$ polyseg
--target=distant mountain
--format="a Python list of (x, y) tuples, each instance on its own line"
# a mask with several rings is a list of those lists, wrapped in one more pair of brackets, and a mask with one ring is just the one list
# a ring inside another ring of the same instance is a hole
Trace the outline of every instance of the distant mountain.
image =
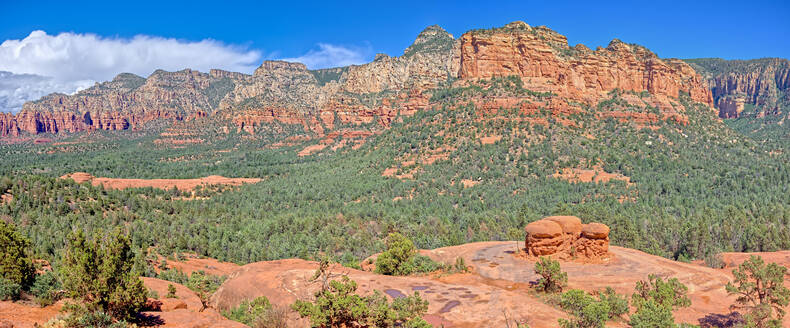
[(663, 119), (685, 120), (682, 105), (676, 100), (681, 93), (689, 95), (693, 101), (712, 106), (713, 100), (704, 80), (685, 62), (673, 59), (661, 59), (644, 47), (614, 40), (605, 48), (592, 50), (582, 45), (569, 46), (565, 37), (545, 27), (532, 27), (522, 22), (514, 22), (501, 28), (469, 31), (457, 39), (438, 26), (430, 26), (420, 33), (414, 43), (399, 58), (380, 55), (370, 64), (310, 71), (303, 64), (274, 61), (266, 61), (251, 75), (215, 70), (205, 73), (189, 70), (174, 72), (157, 71), (147, 78), (125, 74), (72, 95), (52, 94), (35, 101), (26, 103), (19, 114), (0, 114), (0, 136), (104, 130), (144, 130), (147, 123), (160, 120), (185, 120), (210, 116), (213, 123), (252, 133), (260, 126), (272, 123), (302, 126), (305, 135), (320, 136), (346, 125), (373, 131), (386, 128), (401, 115), (410, 115), (430, 107), (430, 100), (439, 85), (464, 85), (476, 80), (512, 76), (521, 80), (528, 90), (553, 94), (549, 101), (531, 102), (531, 106), (558, 112), (571, 112), (583, 105), (595, 105), (614, 90), (641, 93), (640, 99), (632, 102), (638, 106), (656, 108), (659, 113), (648, 120)]
[(719, 117), (737, 119), (729, 123), (741, 132), (752, 136), (765, 139), (779, 136), (790, 137), (790, 127), (784, 126), (785, 122), (790, 115), (790, 60), (777, 58), (768, 58), (749, 60), (725, 60), (716, 58), (686, 59), (706, 80), (708, 85), (712, 92), (715, 104), (719, 111)]

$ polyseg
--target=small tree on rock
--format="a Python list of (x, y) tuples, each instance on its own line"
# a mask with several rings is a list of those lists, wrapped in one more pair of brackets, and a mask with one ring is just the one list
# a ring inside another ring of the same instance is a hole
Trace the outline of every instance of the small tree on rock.
[(564, 286), (567, 285), (567, 273), (561, 271), (560, 263), (547, 257), (540, 257), (538, 262), (535, 265), (534, 271), (541, 276), (538, 280), (536, 288), (544, 292), (561, 292)]
[(753, 255), (736, 269), (732, 271), (736, 281), (727, 284), (726, 291), (731, 295), (737, 295), (736, 304), (731, 307), (744, 309), (748, 311), (746, 316), (747, 326), (760, 327), (780, 327), (785, 313), (784, 309), (790, 302), (790, 290), (783, 285), (787, 268), (774, 263), (766, 264), (761, 257)]
[(670, 328), (675, 327), (674, 317), (672, 311), (681, 307), (687, 307), (691, 305), (691, 301), (688, 295), (688, 288), (676, 278), (671, 278), (665, 281), (656, 275), (650, 274), (647, 281), (638, 281), (635, 287), (635, 291), (632, 297), (632, 305), (636, 308), (636, 312), (629, 318), (629, 324), (633, 327), (646, 328), (650, 327), (661, 328)]
[(396, 232), (388, 235), (386, 239), (387, 249), (376, 258), (376, 273), (387, 275), (408, 275), (412, 273), (414, 269), (409, 261), (416, 253), (416, 249), (412, 241), (401, 234)]
[[(340, 279), (328, 281), (328, 285), (315, 293), (315, 300), (311, 302), (299, 300), (290, 306), (303, 317), (309, 318), (312, 327), (328, 328), (333, 327), (379, 327), (428, 328), (431, 326), (420, 317), (427, 312), (428, 302), (422, 299), (418, 293), (407, 297), (397, 298), (390, 303), (384, 295), (378, 291), (368, 296), (356, 295), (357, 283), (344, 274)], [(323, 278), (328, 279), (333, 276), (330, 270), (331, 265), (326, 261), (322, 261), (312, 280), (317, 281)]]
[(166, 294), (166, 298), (178, 298), (177, 294), (176, 293), (176, 287), (172, 284), (168, 284), (168, 293)]

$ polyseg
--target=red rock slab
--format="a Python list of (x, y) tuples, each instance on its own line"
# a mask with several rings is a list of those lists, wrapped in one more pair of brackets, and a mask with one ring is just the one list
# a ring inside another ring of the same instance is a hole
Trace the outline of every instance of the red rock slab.
[[(566, 316), (563, 312), (530, 296), (526, 284), (501, 283), (511, 288), (505, 288), (485, 282), (484, 278), (470, 274), (445, 277), (438, 279), (427, 276), (392, 277), (335, 266), (334, 272), (347, 275), (359, 285), (358, 294), (367, 295), (379, 290), (392, 299), (417, 292), (429, 302), (427, 317), (434, 322), (444, 322), (446, 327), (504, 327), (503, 310), (513, 314), (518, 314), (520, 320), (526, 320), (534, 327), (555, 327), (557, 318)], [(243, 266), (228, 279), (212, 297), (212, 303), (218, 310), (237, 306), (242, 301), (265, 295), (273, 305), (286, 306), (297, 300), (310, 300), (320, 286), (309, 281), (318, 265), (314, 262), (292, 259), (253, 263)], [(295, 320), (290, 323), (296, 326), (307, 325), (304, 320)]]
[(0, 301), (0, 326), (9, 324), (17, 328), (31, 328), (37, 325), (42, 325), (58, 315), (62, 306), (62, 301), (53, 305), (42, 308), (33, 304), (24, 304), (6, 301)]
[(241, 323), (227, 319), (217, 312), (211, 309), (208, 309), (202, 312), (195, 312), (184, 309), (180, 309), (168, 312), (148, 312), (142, 313), (152, 320), (157, 327), (188, 328), (236, 328), (249, 327)]
[[(159, 300), (163, 302), (161, 310), (164, 311), (174, 310), (180, 308), (188, 310), (193, 312), (197, 312), (201, 310), (202, 304), (199, 297), (192, 291), (185, 286), (180, 284), (155, 278), (143, 277), (143, 284), (150, 290), (156, 291), (159, 297)], [(177, 298), (171, 299), (166, 298), (168, 291), (168, 286), (172, 284), (176, 289), (176, 294)]]

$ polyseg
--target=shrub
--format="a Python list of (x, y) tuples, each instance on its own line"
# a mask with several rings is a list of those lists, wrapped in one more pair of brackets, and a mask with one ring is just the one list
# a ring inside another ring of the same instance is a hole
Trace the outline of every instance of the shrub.
[(208, 307), (208, 301), (211, 294), (216, 291), (225, 279), (225, 276), (220, 276), (210, 275), (201, 270), (192, 273), (186, 281), (186, 286), (197, 294), (201, 301), (202, 305), (201, 311)]
[[(360, 296), (356, 294), (357, 283), (344, 275), (340, 280), (333, 280), (323, 284), (321, 290), (315, 293), (315, 300), (311, 302), (297, 300), (291, 307), (303, 317), (309, 318), (312, 327), (367, 327), (398, 327), (427, 328), (431, 326), (420, 317), (427, 312), (428, 302), (422, 299), (417, 292), (410, 296), (396, 299), (390, 303), (379, 290), (368, 296)], [(330, 266), (328, 261), (322, 261), (311, 281), (323, 280), (333, 276), (329, 270)]]
[(464, 258), (460, 257), (457, 257), (454, 265), (453, 266), (452, 270), (456, 272), (464, 272), (464, 273), (469, 271), (469, 269), (465, 262)]
[(563, 288), (567, 283), (567, 273), (561, 271), (560, 263), (558, 261), (545, 257), (540, 257), (534, 268), (536, 273), (541, 276), (538, 281), (536, 288), (544, 292), (561, 292)]
[(784, 286), (784, 277), (788, 268), (772, 263), (766, 264), (761, 257), (753, 255), (736, 269), (732, 271), (736, 281), (727, 284), (726, 291), (731, 295), (737, 295), (736, 304), (732, 307), (745, 309), (748, 313), (745, 317), (748, 325), (753, 325), (757, 327), (780, 327), (785, 313), (784, 307), (790, 303), (790, 290)]
[(725, 264), (721, 255), (719, 252), (708, 252), (704, 257), (704, 261), (707, 266), (713, 268), (717, 269), (721, 269), (725, 267)]
[(178, 296), (176, 294), (176, 289), (174, 285), (172, 284), (168, 284), (168, 294), (167, 292), (166, 298), (178, 298)]
[(8, 279), (0, 277), (0, 300), (6, 301), (15, 300), (19, 299), (21, 290), (21, 285), (18, 284)]
[(4, 278), (9, 280), (16, 284), (24, 286), (29, 286), (32, 282), (35, 276), (35, 269), (31, 259), (28, 254), (29, 253), (30, 241), (19, 233), (12, 225), (0, 220), (0, 278)]
[(647, 301), (652, 300), (659, 305), (669, 308), (671, 310), (681, 307), (687, 307), (691, 305), (691, 301), (687, 294), (689, 289), (676, 278), (671, 278), (666, 281), (656, 275), (650, 274), (647, 281), (637, 281), (635, 288), (635, 292), (632, 297), (632, 305), (638, 309)]
[(35, 302), (42, 306), (50, 305), (59, 300), (63, 293), (61, 284), (55, 272), (51, 271), (48, 271), (43, 274), (37, 276), (33, 285), (29, 291), (35, 296)]
[[(81, 312), (77, 311), (67, 316), (63, 320), (59, 325), (57, 321), (50, 326), (55, 327), (75, 327), (83, 328), (81, 327), (100, 328), (123, 328), (134, 327), (124, 320), (118, 321), (113, 320), (112, 316), (102, 311), (93, 311)], [(49, 325), (45, 325), (46, 328)]]
[(640, 308), (629, 318), (629, 325), (634, 328), (674, 328), (675, 326), (674, 319), (671, 308), (664, 306), (653, 299), (649, 299), (641, 304)]
[(605, 322), (628, 311), (628, 304), (624, 297), (617, 295), (612, 288), (607, 288), (605, 292), (600, 293), (597, 299), (585, 292), (577, 289), (567, 291), (560, 296), (559, 306), (573, 316), (572, 320), (558, 319), (560, 326), (566, 328), (604, 328)]
[(235, 308), (228, 311), (223, 311), (223, 315), (229, 319), (240, 322), (252, 327), (261, 328), (286, 328), (287, 313), (282, 309), (272, 306), (266, 297), (259, 297), (251, 301), (244, 301)]
[(666, 281), (656, 275), (650, 274), (647, 281), (637, 281), (635, 288), (635, 292), (632, 296), (632, 305), (636, 308), (636, 312), (631, 316), (629, 322), (632, 327), (655, 327), (659, 328), (666, 327), (675, 327), (674, 319), (672, 311), (680, 307), (687, 307), (691, 305), (691, 301), (687, 294), (689, 289), (676, 278), (671, 278)]
[(617, 317), (620, 317), (624, 314), (628, 313), (629, 309), (629, 304), (627, 296), (617, 294), (612, 287), (606, 287), (606, 289), (599, 293), (598, 297), (601, 302), (606, 302), (609, 306), (609, 313), (608, 315), (610, 319)]
[(412, 241), (399, 233), (390, 233), (386, 239), (387, 249), (376, 258), (376, 273), (387, 275), (408, 275), (412, 273), (414, 269), (413, 264), (409, 260), (416, 254), (416, 250)]
[(159, 272), (156, 277), (159, 279), (165, 280), (181, 284), (186, 284), (190, 276), (177, 269), (171, 268), (170, 269), (164, 270)]
[(120, 320), (131, 319), (145, 306), (147, 291), (137, 273), (132, 269), (134, 253), (131, 248), (130, 239), (116, 229), (115, 232), (103, 236), (99, 233), (89, 241), (81, 230), (69, 235), (69, 242), (63, 258), (60, 275), (64, 287), (71, 298), (80, 302), (73, 309), (83, 308), (83, 313), (100, 312)]
[(428, 273), (436, 271), (440, 269), (441, 265), (430, 258), (426, 256), (416, 254), (408, 260), (408, 265), (411, 269), (412, 273)]

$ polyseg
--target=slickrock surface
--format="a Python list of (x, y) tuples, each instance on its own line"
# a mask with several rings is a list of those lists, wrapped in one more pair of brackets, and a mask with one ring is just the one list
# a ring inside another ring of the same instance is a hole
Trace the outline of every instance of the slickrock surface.
[[(471, 272), (462, 274), (398, 277), (386, 276), (345, 268), (336, 268), (334, 272), (348, 275), (359, 283), (359, 293), (364, 294), (379, 290), (392, 297), (418, 292), (431, 303), (425, 319), (437, 326), (454, 327), (505, 327), (503, 311), (512, 319), (526, 322), (532, 327), (541, 328), (556, 327), (558, 318), (568, 317), (565, 313), (544, 303), (532, 294), (530, 285), (539, 278), (534, 272), (535, 261), (513, 256), (525, 248), (524, 242), (507, 241), (503, 242), (482, 242), (442, 248), (422, 252), (439, 261), (453, 263), (460, 256), (469, 266)], [(694, 264), (677, 262), (630, 249), (612, 246), (609, 250), (614, 256), (600, 263), (561, 262), (562, 270), (568, 273), (568, 287), (597, 292), (610, 285), (620, 294), (632, 295), (635, 282), (646, 279), (650, 273), (666, 278), (675, 277), (688, 286), (693, 306), (675, 311), (676, 321), (698, 324), (702, 321), (725, 317), (734, 299), (726, 294), (724, 285), (732, 279), (731, 270), (752, 254), (736, 253), (724, 253), (723, 257), (728, 266), (724, 269), (713, 269)], [(214, 309), (196, 312), (199, 302), (194, 294), (185, 287), (175, 284), (179, 300), (163, 300), (168, 282), (146, 278), (145, 284), (159, 293), (165, 312), (147, 312), (167, 327), (242, 327), (243, 325), (222, 319), (217, 311), (232, 307), (245, 300), (265, 295), (275, 306), (287, 306), (297, 299), (309, 299), (319, 286), (308, 281), (317, 266), (316, 262), (292, 259), (252, 263), (238, 268), (210, 299)], [(11, 322), (16, 327), (32, 327), (34, 322), (45, 322), (59, 314), (57, 307), (40, 308), (36, 306), (0, 301), (0, 323)], [(766, 253), (754, 253), (769, 261), (790, 267), (790, 251)], [(290, 323), (296, 327), (306, 326), (307, 322), (292, 312), (289, 316)], [(624, 323), (608, 322), (607, 327), (625, 327)]]
[[(534, 261), (514, 256), (524, 248), (524, 242), (482, 242), (431, 250), (431, 257), (452, 264), (457, 257), (462, 257), (471, 268), (471, 273), (444, 276), (400, 277), (385, 276), (346, 268), (337, 268), (334, 272), (347, 274), (359, 283), (359, 293), (366, 294), (378, 289), (392, 297), (417, 291), (431, 303), (426, 320), (436, 323), (441, 322), (447, 327), (504, 327), (503, 310), (513, 319), (526, 321), (532, 327), (557, 327), (557, 318), (566, 318), (565, 313), (542, 302), (530, 294), (530, 285), (539, 278), (534, 272)], [(635, 283), (653, 273), (663, 277), (675, 277), (688, 286), (693, 306), (674, 312), (679, 321), (699, 324), (699, 320), (711, 314), (728, 314), (733, 299), (727, 296), (723, 286), (732, 278), (728, 271), (711, 269), (697, 265), (677, 262), (630, 249), (610, 247), (612, 257), (599, 263), (561, 262), (562, 270), (568, 272), (569, 288), (579, 288), (593, 293), (611, 285), (620, 294), (632, 294)], [(318, 286), (308, 281), (317, 266), (315, 262), (292, 259), (254, 263), (243, 266), (228, 279), (213, 297), (211, 301), (214, 306), (221, 309), (233, 306), (246, 299), (265, 296), (274, 304), (287, 305), (297, 299), (309, 299)], [(607, 323), (615, 327), (623, 327), (623, 323)], [(301, 325), (305, 321), (293, 321)]]

